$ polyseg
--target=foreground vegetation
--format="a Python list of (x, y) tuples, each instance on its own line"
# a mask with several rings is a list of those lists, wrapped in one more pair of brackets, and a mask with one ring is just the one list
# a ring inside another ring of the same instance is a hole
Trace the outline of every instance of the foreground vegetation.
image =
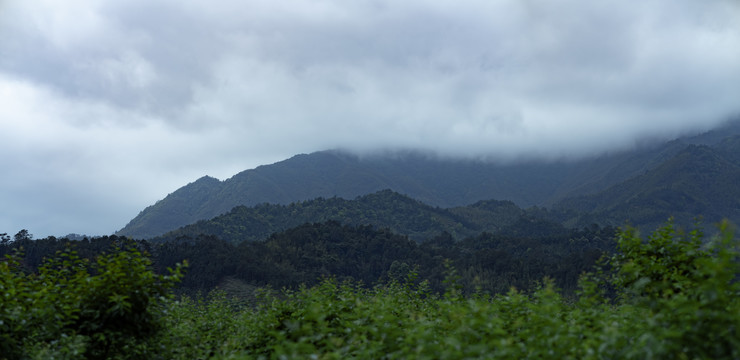
[(578, 296), (564, 298), (548, 279), (528, 293), (512, 290), (502, 295), (464, 294), (453, 266), (448, 266), (445, 293), (437, 294), (411, 270), (385, 284), (369, 288), (355, 282), (328, 279), (315, 286), (277, 292), (265, 289), (257, 302), (248, 304), (213, 291), (206, 298), (174, 297), (168, 292), (181, 275), (178, 267), (166, 275), (155, 275), (147, 258), (135, 249), (127, 248), (99, 257), (96, 263), (89, 265), (69, 251), (45, 263), (37, 273), (25, 273), (19, 255), (0, 263), (0, 285), (3, 296), (0, 309), (0, 358), (131, 358), (196, 359), (308, 358), (336, 359), (351, 358), (425, 358), (429, 359), (486, 358), (550, 358), (725, 359), (740, 358), (740, 285), (736, 280), (740, 250), (729, 228), (723, 224), (719, 237), (704, 239), (700, 231), (681, 233), (668, 224), (643, 240), (632, 229), (619, 233), (616, 253), (606, 258), (601, 267), (581, 278)]

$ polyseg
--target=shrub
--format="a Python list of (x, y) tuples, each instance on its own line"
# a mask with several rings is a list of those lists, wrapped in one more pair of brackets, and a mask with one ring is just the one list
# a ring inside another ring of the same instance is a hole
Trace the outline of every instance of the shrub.
[(169, 275), (157, 275), (152, 271), (150, 260), (133, 247), (129, 246), (99, 257), (92, 266), (78, 257), (74, 251), (68, 249), (45, 261), (37, 273), (25, 273), (20, 265), (22, 257), (20, 253), (9, 256), (0, 265), (0, 291), (3, 297), (0, 308), (0, 358), (9, 359), (33, 357), (87, 358), (94, 359), (151, 357), (158, 348), (150, 343), (161, 329), (165, 312), (163, 305), (173, 286), (182, 276), (182, 266), (171, 269)]
[(731, 227), (727, 222), (720, 224), (720, 234), (706, 242), (701, 231), (695, 230), (687, 234), (676, 231), (671, 221), (650, 236), (647, 241), (642, 241), (633, 229), (622, 232), (618, 241), (619, 252), (610, 259), (610, 264), (615, 270), (611, 282), (619, 291), (621, 307), (632, 309), (641, 315), (642, 336), (636, 340), (643, 342), (653, 355), (672, 357), (680, 354), (689, 358), (740, 358), (740, 284), (736, 279), (740, 269), (740, 252)]

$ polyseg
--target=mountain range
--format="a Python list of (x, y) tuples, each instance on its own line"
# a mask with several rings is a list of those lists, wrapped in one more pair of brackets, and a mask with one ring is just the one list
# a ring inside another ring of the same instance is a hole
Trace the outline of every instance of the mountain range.
[[(200, 221), (257, 208), (283, 214), (283, 222), (291, 218), (283, 212), (298, 210), (309, 200), (320, 199), (333, 207), (347, 200), (369, 201), (365, 196), (387, 189), (404, 197), (394, 201), (422, 207), (424, 213), (445, 212), (459, 217), (450, 222), (469, 223), (460, 212), (476, 212), (474, 204), (488, 200), (511, 202), (509, 214), (547, 212), (539, 218), (556, 221), (566, 226), (584, 226), (594, 223), (605, 225), (621, 225), (628, 221), (637, 226), (653, 226), (661, 223), (671, 216), (684, 223), (700, 215), (709, 223), (725, 217), (740, 221), (739, 189), (740, 177), (740, 122), (732, 122), (722, 128), (703, 134), (640, 146), (636, 149), (576, 160), (506, 163), (441, 158), (413, 152), (362, 156), (336, 150), (298, 155), (280, 162), (244, 171), (224, 181), (205, 176), (179, 189), (142, 211), (116, 234), (136, 238), (152, 238)], [(439, 224), (409, 234), (421, 236), (425, 231), (450, 230)], [(365, 212), (358, 210), (352, 215), (345, 215), (345, 219), (360, 219)], [(326, 220), (325, 216), (311, 221)], [(293, 217), (308, 220), (307, 216)], [(463, 236), (468, 230), (459, 230)]]
[[(385, 190), (348, 200), (336, 197), (326, 199), (322, 198), (284, 205), (276, 204), (260, 204), (252, 207), (238, 206), (226, 213), (208, 220), (202, 220), (153, 238), (156, 243), (182, 239), (193, 239), (202, 234), (212, 235), (228, 242), (236, 244), (246, 241), (264, 240), (272, 234), (285, 231), (307, 223), (320, 223), (332, 221), (352, 226), (372, 225), (379, 228), (386, 228), (397, 234), (404, 235), (418, 242), (446, 233), (457, 239), (478, 235), (483, 232), (502, 234), (522, 233), (522, 229), (517, 228), (519, 220), (529, 214), (511, 202), (491, 200), (479, 202), (468, 206), (445, 209), (430, 206), (406, 196), (389, 190)], [(566, 230), (558, 224), (542, 218), (536, 218), (541, 228), (543, 223), (553, 230), (553, 235)], [(535, 216), (529, 216), (533, 221)]]
[(560, 210), (569, 209), (581, 214), (580, 224), (587, 221), (615, 225), (619, 222), (629, 221), (639, 225), (654, 227), (664, 222), (669, 215), (678, 223), (688, 224), (696, 220), (712, 223), (727, 217), (737, 223), (740, 218), (740, 162), (736, 159), (740, 151), (740, 136), (734, 136), (713, 147), (702, 145), (688, 145), (677, 154), (644, 174), (627, 180), (595, 194), (570, 198), (560, 201), (555, 208)]

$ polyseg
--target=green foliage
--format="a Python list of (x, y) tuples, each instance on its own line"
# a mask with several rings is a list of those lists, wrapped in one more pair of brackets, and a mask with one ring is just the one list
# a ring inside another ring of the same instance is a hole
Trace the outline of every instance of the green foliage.
[(622, 295), (630, 299), (635, 298), (656, 301), (662, 298), (668, 298), (681, 293), (692, 290), (691, 287), (698, 286), (702, 281), (701, 259), (711, 257), (710, 253), (702, 248), (702, 233), (698, 230), (692, 231), (687, 237), (677, 234), (673, 223), (669, 221), (667, 225), (655, 231), (645, 242), (639, 237), (634, 229), (628, 229), (620, 234), (618, 241), (618, 252), (612, 257), (611, 261), (618, 269), (614, 279), (614, 285), (623, 290)]
[(619, 239), (619, 252), (609, 260), (615, 271), (612, 283), (620, 292), (621, 302), (627, 306), (635, 306), (643, 311), (646, 338), (656, 343), (654, 351), (668, 355), (682, 353), (688, 358), (738, 358), (740, 354), (740, 284), (736, 280), (740, 270), (740, 248), (727, 221), (720, 224), (720, 235), (706, 243), (702, 242), (702, 233), (697, 230), (684, 234), (677, 233), (671, 222), (654, 232), (645, 243), (631, 230), (623, 232)]
[[(543, 280), (537, 288), (528, 294), (514, 290), (492, 297), (481, 294), (461, 296), (454, 268), (448, 265), (448, 289), (444, 295), (436, 295), (429, 291), (427, 283), (416, 281), (416, 272), (396, 262), (394, 279), (399, 279), (401, 271), (408, 271), (406, 282), (395, 281), (369, 289), (353, 283), (327, 280), (316, 286), (274, 294), (268, 293), (256, 307), (240, 307), (218, 295), (207, 303), (185, 299), (176, 304), (168, 336), (172, 349), (182, 349), (174, 358), (256, 359), (342, 359), (346, 358), (399, 359), (537, 358), (556, 359), (734, 359), (739, 357), (740, 302), (738, 298), (738, 245), (727, 225), (722, 228), (720, 237), (704, 241), (701, 232), (678, 233), (670, 223), (643, 241), (632, 229), (621, 232), (618, 242), (620, 252), (609, 257), (607, 268), (582, 278), (580, 294), (574, 299), (564, 299), (550, 279)], [(602, 290), (609, 287), (615, 289), (617, 295), (612, 298)]]
[(0, 265), (0, 291), (3, 297), (0, 308), (0, 358), (14, 359), (31, 357), (44, 358), (78, 358), (97, 359), (146, 357), (156, 351), (151, 342), (161, 329), (162, 318), (165, 314), (163, 305), (173, 286), (183, 276), (179, 266), (166, 275), (157, 275), (152, 272), (150, 260), (133, 247), (126, 247), (107, 255), (102, 255), (92, 264), (78, 257), (75, 251), (68, 249), (45, 261), (36, 273), (26, 273), (21, 265), (21, 253), (10, 255)]
[(79, 334), (87, 336), (91, 339), (91, 347), (87, 357), (106, 359), (112, 355), (125, 354), (131, 356), (148, 349), (138, 346), (158, 333), (161, 329), (161, 304), (181, 276), (180, 269), (176, 268), (170, 275), (155, 275), (151, 269), (151, 261), (133, 248), (106, 256), (99, 257), (94, 269), (98, 273), (87, 279), (87, 286), (80, 289), (83, 300), (75, 327)]
[[(719, 236), (707, 240), (701, 231), (679, 232), (670, 222), (643, 240), (633, 228), (621, 232), (617, 239), (617, 252), (607, 257), (602, 268), (581, 277), (579, 293), (565, 298), (552, 279), (544, 278), (530, 291), (511, 290), (493, 295), (465, 292), (465, 271), (446, 260), (439, 265), (446, 269), (445, 291), (440, 294), (432, 290), (430, 282), (423, 279), (419, 265), (396, 259), (385, 266), (389, 280), (372, 288), (351, 280), (339, 281), (327, 277), (318, 284), (275, 292), (264, 290), (251, 305), (217, 291), (203, 297), (172, 299), (167, 294), (180, 275), (179, 267), (166, 276), (153, 274), (149, 260), (130, 247), (105, 255), (90, 263), (68, 250), (47, 261), (34, 273), (25, 269), (20, 254), (10, 255), (0, 266), (0, 284), (3, 298), (0, 304), (0, 358), (66, 358), (267, 359), (408, 359), (538, 358), (553, 359), (740, 359), (740, 281), (740, 248), (730, 226), (722, 223)], [(342, 226), (317, 224), (294, 230), (308, 238), (323, 239), (302, 250), (289, 237), (281, 240), (311, 256), (300, 261), (317, 261), (328, 254), (318, 252), (342, 243), (328, 235), (339, 236)], [(440, 251), (456, 244), (443, 236), (431, 247)], [(582, 247), (588, 242), (572, 238), (571, 246)], [(370, 228), (354, 228), (360, 233), (373, 234)], [(475, 243), (482, 249), (493, 245), (485, 242)]]
[(21, 266), (21, 253), (19, 251), (12, 255), (7, 255), (5, 261), (0, 262), (0, 292), (4, 298), (0, 305), (0, 354), (8, 358), (19, 358), (32, 348), (28, 344), (38, 344), (53, 340), (60, 340), (66, 329), (76, 320), (83, 298), (77, 290), (83, 285), (87, 272), (85, 265), (72, 251), (62, 252), (39, 268), (38, 274), (26, 274)]
[(243, 324), (235, 314), (240, 310), (242, 305), (238, 302), (227, 297), (224, 292), (216, 290), (203, 297), (198, 295), (194, 298), (183, 296), (176, 301), (171, 301), (168, 305), (168, 312), (165, 321), (165, 332), (160, 338), (166, 350), (164, 358), (181, 359), (205, 359), (213, 356), (224, 347), (228, 345), (227, 342), (240, 334)]

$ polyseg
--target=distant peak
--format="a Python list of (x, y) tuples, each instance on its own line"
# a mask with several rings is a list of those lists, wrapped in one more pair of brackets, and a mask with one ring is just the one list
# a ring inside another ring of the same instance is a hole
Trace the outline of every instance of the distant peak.
[(205, 182), (220, 182), (220, 180), (216, 178), (206, 175), (200, 178), (195, 181), (196, 183)]
[(404, 194), (394, 191), (390, 189), (385, 189), (376, 192), (357, 197), (356, 200), (383, 199), (389, 200), (390, 199), (395, 200), (399, 200), (409, 202), (419, 202), (419, 201)]

